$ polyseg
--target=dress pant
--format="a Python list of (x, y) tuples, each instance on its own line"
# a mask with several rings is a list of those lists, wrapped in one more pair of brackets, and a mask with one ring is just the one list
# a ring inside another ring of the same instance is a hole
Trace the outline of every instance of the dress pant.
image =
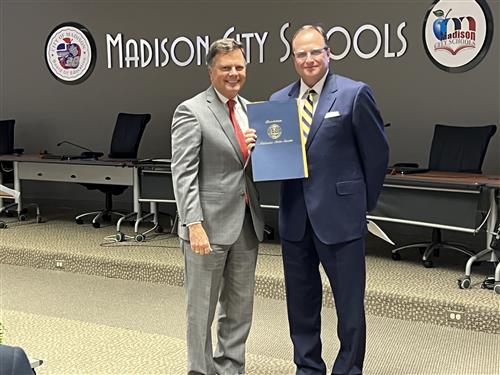
[(332, 374), (361, 374), (365, 353), (366, 331), (364, 304), (365, 283), (366, 275), (365, 267), (364, 238), (332, 245), (327, 245), (318, 240), (308, 220), (305, 236), (300, 242), (282, 240), (283, 257), (288, 314), (291, 338), (294, 346), (294, 361), (297, 367), (296, 375), (326, 374), (326, 365), (322, 358), (321, 328), (322, 284), (319, 269), (319, 263), (323, 266), (331, 285), (338, 319), (337, 335), (340, 341), (340, 348), (332, 370)]
[[(241, 234), (236, 242), (229, 246), (211, 245), (213, 251), (208, 255), (200, 255), (193, 252), (190, 247), (189, 242), (181, 240), (181, 247), (184, 253), (185, 265), (185, 283), (187, 298), (187, 371), (189, 375), (208, 374), (231, 375), (244, 374), (245, 368), (245, 346), (251, 325), (253, 310), (255, 275), (258, 241), (253, 228), (250, 212), (247, 210)], [(213, 353), (211, 328), (217, 306), (218, 313), (217, 322), (217, 343)]]

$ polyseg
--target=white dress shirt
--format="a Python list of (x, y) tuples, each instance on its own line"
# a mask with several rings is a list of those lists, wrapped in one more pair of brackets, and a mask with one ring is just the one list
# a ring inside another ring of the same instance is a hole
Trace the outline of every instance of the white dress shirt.
[(298, 99), (299, 97), (300, 103), (300, 107), (301, 109), (304, 105), (304, 100), (306, 99), (306, 95), (309, 90), (312, 89), (317, 93), (313, 97), (313, 115), (314, 115), (319, 99), (320, 96), (327, 76), (329, 72), (327, 71), (323, 77), (312, 87), (307, 86), (303, 80), (301, 79), (300, 89)]
[[(239, 97), (239, 95), (232, 99), (235, 100), (236, 103), (234, 107), (235, 111), (236, 119), (239, 125), (242, 132), (243, 133), (249, 128), (248, 124), (248, 120), (246, 112), (241, 104)], [(214, 89), (219, 98), (224, 105), (225, 109), (229, 117), (229, 109), (227, 103), (230, 100), (224, 96), (220, 93), (214, 88)]]

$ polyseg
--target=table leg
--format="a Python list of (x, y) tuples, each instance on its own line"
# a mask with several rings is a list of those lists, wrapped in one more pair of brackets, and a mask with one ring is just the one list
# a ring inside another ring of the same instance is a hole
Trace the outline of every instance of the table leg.
[(18, 170), (19, 166), (19, 162), (14, 160), (13, 164), (14, 174), (14, 190), (18, 191), (20, 193), (18, 197), (19, 198), (14, 199), (17, 204), (17, 209), (18, 217), (20, 216), (22, 209), (22, 197), (21, 186), (21, 182), (19, 178), (19, 174)]
[(133, 181), (133, 206), (134, 210), (137, 214), (137, 219), (138, 219), (142, 216), (141, 209), (141, 205), (139, 201), (140, 195), (140, 187), (139, 172), (139, 168), (135, 167), (134, 166)]

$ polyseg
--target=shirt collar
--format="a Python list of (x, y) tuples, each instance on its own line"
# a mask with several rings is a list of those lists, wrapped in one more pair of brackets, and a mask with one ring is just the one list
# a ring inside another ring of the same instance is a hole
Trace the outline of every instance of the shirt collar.
[[(230, 100), (223, 95), (214, 87), (213, 86), (214, 90), (221, 101), (224, 105), (227, 105), (227, 102)], [(238, 95), (233, 98), (233, 99), (236, 103), (235, 107), (237, 107), (239, 104), (239, 99)]]
[(301, 79), (299, 95), (299, 98), (303, 98), (307, 91), (311, 89), (313, 89), (316, 93), (318, 98), (320, 96), (327, 76), (329, 72), (327, 69), (327, 71), (323, 77), (312, 87), (307, 86), (307, 84)]

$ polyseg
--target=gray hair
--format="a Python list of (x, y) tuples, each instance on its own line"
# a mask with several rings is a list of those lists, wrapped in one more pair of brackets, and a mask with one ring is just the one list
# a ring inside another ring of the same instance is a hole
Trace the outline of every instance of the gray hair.
[(292, 38), (292, 44), (297, 35), (301, 32), (307, 30), (314, 30), (318, 32), (323, 38), (325, 46), (326, 47), (328, 47), (328, 44), (326, 34), (322, 26), (318, 25), (317, 25), (307, 24), (309, 25), (304, 25), (297, 30), (294, 34)]
[(227, 53), (231, 52), (235, 50), (241, 50), (242, 53), (245, 60), (246, 61), (245, 51), (244, 53), (243, 45), (239, 42), (232, 38), (224, 38), (215, 41), (210, 45), (208, 53), (206, 57), (206, 62), (208, 67), (211, 68), (213, 64), (215, 58), (218, 54), (223, 53)]

